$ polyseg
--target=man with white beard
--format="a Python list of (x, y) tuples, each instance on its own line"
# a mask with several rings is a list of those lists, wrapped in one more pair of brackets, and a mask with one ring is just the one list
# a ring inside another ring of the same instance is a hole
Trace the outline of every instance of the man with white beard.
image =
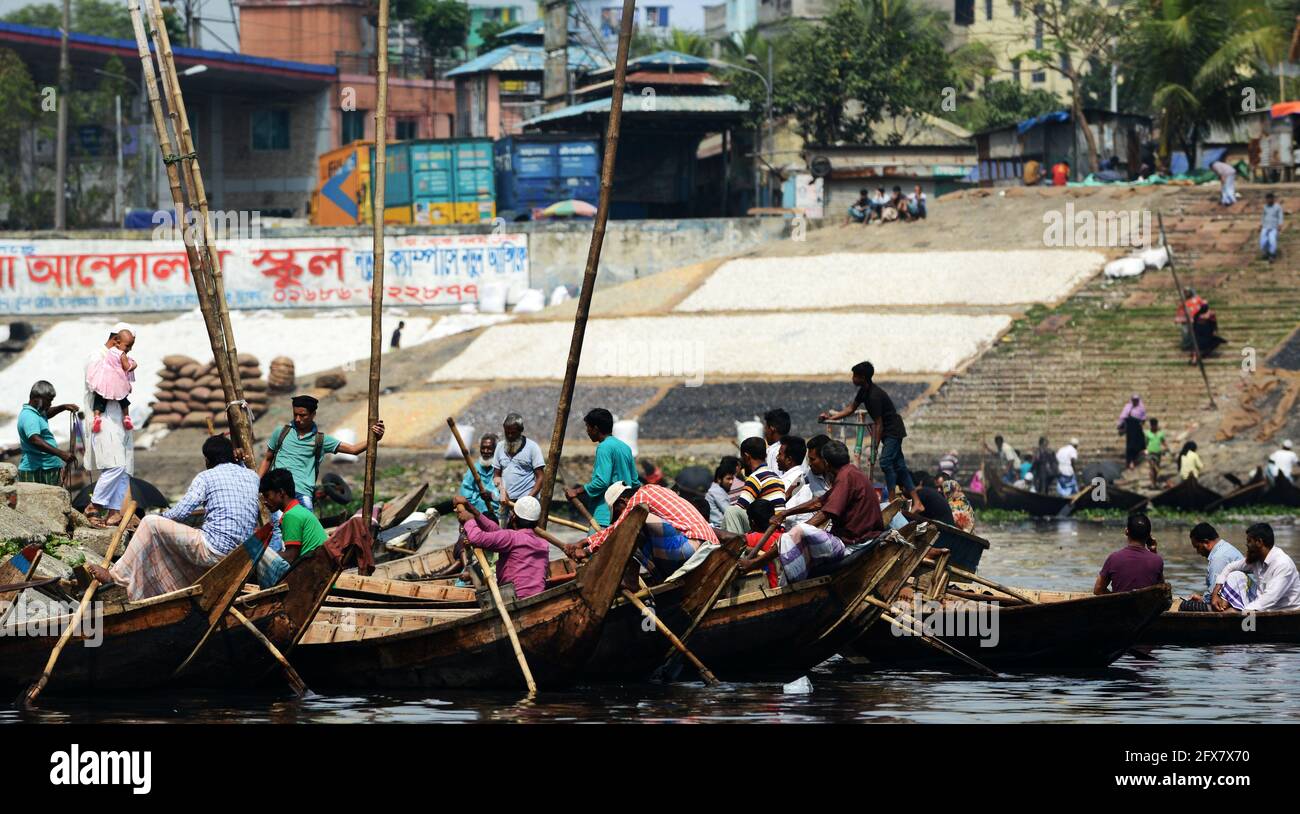
[[(542, 487), (545, 462), (542, 451), (537, 443), (525, 436), (523, 417), (516, 413), (509, 413), (503, 421), (503, 442), (498, 444), (493, 461), (494, 481), (501, 496), (503, 509), (510, 508), (521, 498), (527, 496), (538, 497)], [(504, 510), (502, 520), (506, 519)]]

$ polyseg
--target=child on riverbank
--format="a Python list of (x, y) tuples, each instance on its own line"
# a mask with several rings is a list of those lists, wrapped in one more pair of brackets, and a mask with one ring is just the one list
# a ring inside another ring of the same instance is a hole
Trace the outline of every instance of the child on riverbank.
[(129, 347), (125, 345), (123, 338), (115, 338), (100, 364), (93, 369), (86, 379), (94, 394), (92, 402), (93, 413), (92, 432), (98, 434), (101, 430), (101, 418), (109, 401), (117, 401), (121, 407), (124, 428), (129, 431), (134, 429), (129, 413), (129, 396), (133, 388), (137, 363), (127, 355)]

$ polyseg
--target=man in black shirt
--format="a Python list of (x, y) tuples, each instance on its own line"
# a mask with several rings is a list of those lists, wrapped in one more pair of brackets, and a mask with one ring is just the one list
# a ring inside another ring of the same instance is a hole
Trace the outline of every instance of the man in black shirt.
[(858, 389), (852, 401), (842, 411), (828, 411), (821, 413), (820, 420), (840, 420), (853, 414), (861, 404), (874, 422), (872, 430), (872, 441), (881, 445), (879, 460), (886, 486), (886, 500), (891, 498), (896, 484), (911, 501), (913, 512), (922, 513), (923, 505), (918, 496), (902, 450), (902, 441), (906, 434), (904, 422), (887, 393), (873, 382), (874, 366), (867, 360), (852, 367), (852, 382)]
[(390, 343), (390, 347), (394, 349), (400, 348), (401, 336), (402, 331), (404, 328), (404, 321), (399, 321), (399, 324), (392, 334)]
[(916, 477), (918, 484), (916, 492), (923, 505), (922, 511), (918, 513), (914, 509), (905, 511), (904, 515), (912, 519), (926, 519), (933, 520), (950, 525), (955, 525), (955, 520), (949, 503), (932, 478), (927, 473), (919, 473)]

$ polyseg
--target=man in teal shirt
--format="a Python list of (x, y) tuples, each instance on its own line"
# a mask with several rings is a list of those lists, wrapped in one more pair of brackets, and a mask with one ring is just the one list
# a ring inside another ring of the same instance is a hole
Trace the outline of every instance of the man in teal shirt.
[[(479, 477), (477, 482), (472, 472), (467, 471), (462, 480), (459, 491), (460, 496), (464, 497), (478, 512), (491, 515), (496, 519), (496, 508), (498, 501), (498, 495), (493, 478), (493, 464), (498, 438), (494, 433), (487, 433), (480, 439), (480, 460), (475, 463)], [(486, 496), (492, 505), (486, 502), (478, 487), (480, 481), (487, 492)]]
[(18, 481), (60, 485), (63, 466), (73, 461), (74, 453), (59, 448), (49, 426), (49, 419), (65, 411), (76, 412), (79, 408), (74, 404), (52, 405), (57, 392), (52, 384), (42, 379), (33, 385), (29, 394), (29, 401), (20, 411), (17, 426), (22, 455), (18, 469)]
[(594, 408), (584, 418), (588, 437), (597, 444), (591, 479), (586, 484), (574, 486), (565, 490), (570, 501), (581, 499), (592, 513), (595, 520), (603, 528), (611, 523), (611, 511), (604, 499), (605, 492), (614, 482), (622, 482), (633, 490), (639, 485), (638, 472), (631, 448), (624, 442), (612, 435), (613, 415), (605, 408)]

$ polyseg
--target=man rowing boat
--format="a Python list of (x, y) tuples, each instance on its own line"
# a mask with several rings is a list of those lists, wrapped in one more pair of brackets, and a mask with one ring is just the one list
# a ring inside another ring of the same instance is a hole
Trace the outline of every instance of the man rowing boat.
[(535, 531), (541, 512), (540, 501), (531, 496), (520, 497), (515, 506), (504, 529), (483, 513), (465, 497), (458, 495), (453, 498), (453, 505), (467, 545), (498, 553), (496, 577), (499, 584), (512, 584), (517, 598), (523, 599), (544, 591), (549, 555), (549, 543)]
[(649, 511), (642, 532), (641, 552), (653, 565), (659, 577), (666, 578), (688, 560), (701, 546), (718, 544), (717, 536), (705, 519), (688, 501), (667, 488), (647, 483), (636, 488), (617, 481), (606, 490), (605, 499), (616, 519), (612, 525), (578, 543), (561, 546), (572, 559), (583, 560), (598, 549), (636, 506), (646, 505)]

